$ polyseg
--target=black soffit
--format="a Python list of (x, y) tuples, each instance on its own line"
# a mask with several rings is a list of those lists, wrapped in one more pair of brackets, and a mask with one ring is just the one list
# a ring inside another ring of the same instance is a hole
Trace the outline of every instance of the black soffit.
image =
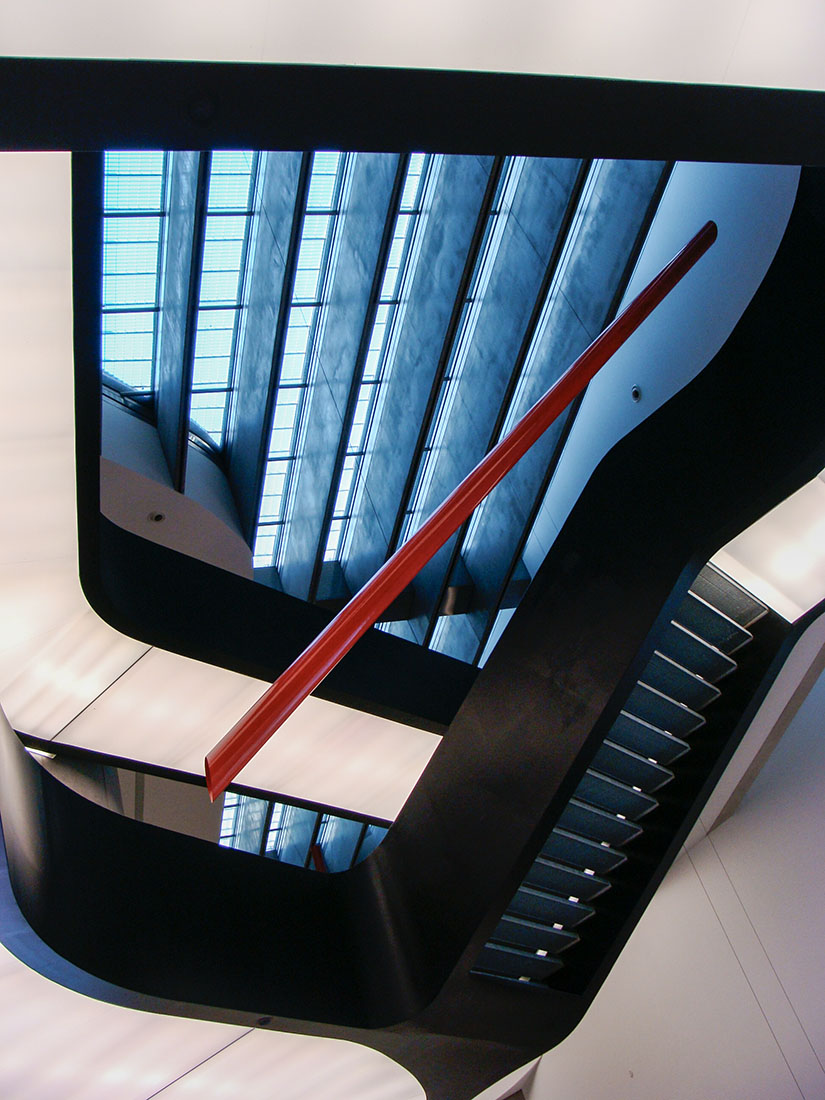
[(823, 93), (806, 91), (679, 84), (573, 77), (322, 66), (193, 62), (77, 60), (0, 58), (4, 107), (0, 146), (16, 150), (100, 150), (108, 148), (251, 148), (274, 149), (331, 148), (380, 151), (428, 149), (441, 152), (737, 161), (756, 163), (824, 163)]

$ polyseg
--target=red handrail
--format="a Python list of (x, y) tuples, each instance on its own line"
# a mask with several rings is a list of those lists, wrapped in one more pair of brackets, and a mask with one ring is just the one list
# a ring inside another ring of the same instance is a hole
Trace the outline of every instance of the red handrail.
[(473, 470), (408, 541), (404, 543), (205, 758), (206, 782), (213, 801), (305, 698), (317, 686), (466, 519), (634, 331), (716, 240), (717, 227), (710, 221), (697, 234), (605, 330)]

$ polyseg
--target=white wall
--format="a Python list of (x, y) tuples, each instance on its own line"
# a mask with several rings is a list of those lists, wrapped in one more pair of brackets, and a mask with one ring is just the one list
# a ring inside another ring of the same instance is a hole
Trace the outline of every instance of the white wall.
[[(759, 286), (782, 239), (796, 194), (800, 170), (781, 166), (679, 163), (673, 170), (621, 305), (625, 307), (709, 219), (716, 222), (719, 236), (710, 249), (590, 383), (524, 552), (525, 566), (534, 574), (599, 461), (615, 444), (689, 382), (704, 368), (725, 342)], [(642, 392), (638, 403), (630, 395), (634, 385)]]
[(825, 831), (825, 677), (820, 679), (734, 815), (678, 860), (651, 904), (582, 1024), (571, 1037), (541, 1060), (528, 1100), (789, 1100), (821, 1100), (825, 1093), (825, 886), (821, 840)]
[(507, 6), (493, 0), (398, 0), (390, 6), (383, 0), (354, 0), (346, 5), (330, 0), (307, 0), (302, 5), (279, 0), (144, 0), (139, 5), (127, 0), (30, 0), (26, 3), (6, 2), (0, 12), (0, 45), (9, 55), (143, 57), (443, 67), (788, 87), (825, 88), (825, 9), (819, 0), (637, 0), (512, 0)]

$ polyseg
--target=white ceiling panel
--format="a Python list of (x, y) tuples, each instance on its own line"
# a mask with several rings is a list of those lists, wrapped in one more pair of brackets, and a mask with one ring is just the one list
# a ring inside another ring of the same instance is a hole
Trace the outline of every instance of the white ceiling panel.
[(4, 4), (0, 16), (0, 30), (5, 54), (65, 57), (106, 57), (175, 59), (260, 60), (265, 11), (272, 6), (271, 0), (236, 0), (230, 5), (221, 0), (144, 0), (139, 4), (105, 0), (75, 0), (70, 4), (56, 3), (52, 0), (33, 0), (29, 3)]
[(380, 0), (356, 0), (346, 5), (314, 0), (299, 5), (267, 0), (240, 0), (230, 6), (218, 0), (200, 0), (195, 18), (190, 0), (148, 0), (138, 5), (99, 0), (76, 0), (70, 5), (47, 0), (33, 0), (25, 4), (5, 4), (0, 11), (0, 30), (4, 54), (25, 56), (134, 57), (384, 65), (567, 74), (639, 79), (824, 88), (825, 18), (820, 0), (698, 0), (688, 5), (679, 0), (583, 0), (574, 5), (564, 0), (514, 0), (507, 6), (492, 1), (450, 0), (402, 0), (390, 6)]
[(38, 737), (53, 738), (150, 648), (145, 644), (132, 640), (110, 627), (91, 610), (85, 610), (52, 637), (44, 638), (22, 670), (2, 691), (3, 708), (15, 728)]
[(3, 536), (0, 540), (0, 564), (60, 558), (76, 562), (77, 552), (73, 435), (56, 436), (34, 434), (31, 438), (5, 439), (0, 442), (0, 489), (4, 511)]
[(311, 697), (306, 700), (251, 762), (239, 773), (238, 782), (259, 786), (388, 819), (395, 818), (441, 740), (440, 736)]
[(30, 662), (35, 661), (42, 647), (47, 645), (61, 630), (89, 610), (78, 581), (74, 559), (4, 562), (0, 570), (0, 608), (2, 612), (0, 635), (0, 705), (4, 700), (4, 688), (13, 680), (24, 673)]
[(233, 1100), (238, 1097), (265, 1097), (280, 1100), (424, 1100), (425, 1094), (418, 1082), (406, 1071), (380, 1053), (349, 1042), (256, 1030), (223, 1050), (208, 1062), (199, 1066), (163, 1091), (163, 1100), (184, 1100), (193, 1096), (201, 1100)]
[[(259, 697), (267, 685), (244, 676), (154, 649), (126, 670), (116, 684), (80, 714), (59, 734), (57, 741), (203, 775), (203, 757)], [(295, 712), (269, 744), (239, 776), (239, 782), (380, 817), (394, 818), (440, 740), (438, 736), (311, 697)]]
[(825, 598), (825, 479), (820, 475), (788, 498), (725, 546), (713, 559), (715, 564), (788, 620), (793, 621)]
[(55, 984), (28, 968), (0, 945), (0, 1095), (17, 1100), (144, 1100), (206, 1059), (245, 1032), (239, 1027), (159, 1015), (102, 1003)]
[(697, 873), (687, 857), (682, 857), (673, 867), (652, 900), (582, 1022), (568, 1038), (541, 1059), (531, 1094), (537, 1099), (592, 1100), (604, 1097), (613, 1100), (711, 1100), (787, 1100), (801, 1095), (754, 992)]

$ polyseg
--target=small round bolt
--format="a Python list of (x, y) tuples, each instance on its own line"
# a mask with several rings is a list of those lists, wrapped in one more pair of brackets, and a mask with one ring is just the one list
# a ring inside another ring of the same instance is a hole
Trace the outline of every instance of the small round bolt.
[(150, 522), (159, 523), (164, 521), (166, 517), (164, 513), (160, 512), (149, 512), (148, 518)]
[(638, 385), (634, 385), (631, 389), (631, 397), (634, 402), (639, 402), (641, 399), (642, 393), (641, 389)]

